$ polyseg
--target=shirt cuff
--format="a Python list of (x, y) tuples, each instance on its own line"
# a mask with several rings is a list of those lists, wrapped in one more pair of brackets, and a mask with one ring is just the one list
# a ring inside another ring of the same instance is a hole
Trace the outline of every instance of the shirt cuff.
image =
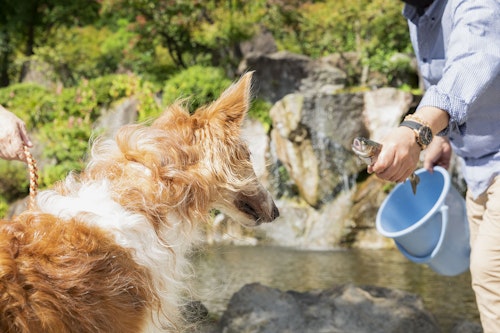
[(426, 106), (430, 106), (438, 108), (445, 111), (449, 114), (450, 118), (449, 122), (449, 126), (442, 131), (436, 134), (442, 136), (446, 135), (449, 131), (450, 125), (459, 126), (465, 122), (466, 118), (467, 104), (462, 100), (453, 96), (448, 95), (440, 91), (438, 87), (434, 85), (429, 87), (425, 93), (418, 107), (419, 108)]

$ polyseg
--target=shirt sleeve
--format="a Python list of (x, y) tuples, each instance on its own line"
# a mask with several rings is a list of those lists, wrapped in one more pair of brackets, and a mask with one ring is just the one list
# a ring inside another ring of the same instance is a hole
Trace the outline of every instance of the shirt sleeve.
[(500, 73), (500, 2), (496, 0), (449, 0), (455, 2), (452, 14), (452, 28), (447, 48), (446, 60), (442, 77), (437, 84), (429, 87), (418, 107), (427, 106), (437, 107), (448, 112), (450, 116), (450, 122), (461, 126), (466, 120), (468, 111), (486, 89)]

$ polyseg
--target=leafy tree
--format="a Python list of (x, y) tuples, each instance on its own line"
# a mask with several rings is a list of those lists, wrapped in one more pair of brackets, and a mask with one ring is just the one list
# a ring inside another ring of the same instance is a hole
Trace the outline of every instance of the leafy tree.
[(199, 0), (108, 0), (104, 8), (112, 11), (118, 10), (128, 17), (135, 19), (135, 31), (142, 37), (139, 41), (138, 46), (144, 49), (151, 49), (152, 46), (159, 43), (164, 46), (168, 51), (175, 64), (183, 68), (187, 68), (185, 56), (188, 53), (195, 55), (200, 52), (203, 46), (194, 42), (192, 38), (192, 32), (195, 26), (199, 24), (200, 20), (204, 20), (204, 2)]
[[(42, 45), (54, 30), (62, 26), (81, 26), (89, 23), (95, 20), (98, 16), (100, 6), (98, 0), (79, 1), (67, 0), (2, 0), (0, 3), (0, 10), (1, 14), (0, 24), (3, 28), (0, 34), (2, 41), (0, 44), (0, 82), (1, 86), (6, 86), (10, 81), (8, 70), (8, 64), (13, 61), (14, 52), (20, 52), (26, 57), (33, 56), (36, 45)], [(22, 66), (20, 79), (22, 79), (28, 68), (30, 62), (24, 61)]]

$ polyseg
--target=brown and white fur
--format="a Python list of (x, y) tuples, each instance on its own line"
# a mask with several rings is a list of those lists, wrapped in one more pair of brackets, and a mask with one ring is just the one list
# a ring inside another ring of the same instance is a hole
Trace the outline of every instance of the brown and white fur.
[(114, 140), (96, 141), (92, 148), (88, 164), (82, 174), (70, 176), (53, 189), (40, 192), (37, 199), (37, 209), (25, 212), (11, 220), (0, 222), (0, 331), (6, 333), (16, 332), (77, 333), (180, 332), (183, 325), (179, 309), (179, 293), (183, 290), (185, 255), (196, 239), (198, 226), (208, 221), (210, 209), (218, 209), (248, 227), (275, 220), (279, 213), (270, 195), (256, 179), (247, 147), (240, 137), (240, 128), (249, 105), (251, 73), (247, 73), (227, 90), (214, 103), (199, 109), (192, 116), (179, 104), (172, 105), (151, 125), (126, 125), (119, 130)]

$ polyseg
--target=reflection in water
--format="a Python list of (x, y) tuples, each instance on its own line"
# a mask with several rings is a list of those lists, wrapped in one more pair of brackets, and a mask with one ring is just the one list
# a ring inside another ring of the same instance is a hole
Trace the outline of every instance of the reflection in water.
[(435, 315), (444, 332), (448, 332), (454, 323), (464, 320), (479, 322), (474, 296), (470, 286), (470, 276), (468, 272), (455, 277), (440, 276), (424, 265), (418, 265), (409, 261), (397, 251), (375, 250), (305, 251), (273, 247), (237, 247), (215, 246), (204, 248), (193, 257), (195, 274), (194, 289), (200, 292), (198, 297), (212, 313), (220, 315), (224, 311), (231, 296), (246, 284), (256, 282), (285, 291), (289, 290), (304, 291), (329, 288), (336, 285), (350, 283), (357, 285), (372, 285), (404, 290), (421, 296), (427, 309)]

